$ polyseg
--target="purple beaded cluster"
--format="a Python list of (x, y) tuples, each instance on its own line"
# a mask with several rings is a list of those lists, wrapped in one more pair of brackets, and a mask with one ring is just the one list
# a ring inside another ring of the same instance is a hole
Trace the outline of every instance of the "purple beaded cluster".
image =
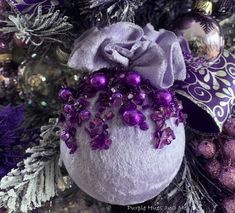
[[(145, 131), (149, 129), (146, 115), (146, 110), (151, 111), (149, 117), (155, 125), (155, 132), (153, 136), (154, 145), (158, 150), (169, 144), (176, 138), (172, 129), (166, 126), (166, 120), (174, 117), (177, 126), (180, 122), (184, 122), (185, 118), (181, 111), (182, 107), (175, 97), (172, 91), (168, 90), (160, 90), (153, 87), (148, 80), (143, 79), (138, 72), (133, 71), (101, 70), (102, 71), (84, 75), (81, 79), (77, 89), (62, 88), (59, 94), (60, 99), (64, 102), (63, 112), (60, 119), (62, 123), (63, 129), (61, 133), (61, 139), (65, 142), (71, 153), (75, 152), (77, 148), (75, 141), (76, 126), (81, 128), (85, 122), (84, 130), (91, 137), (90, 145), (93, 150), (101, 150), (108, 149), (112, 142), (109, 133), (109, 121), (119, 114), (122, 118), (123, 124), (126, 125), (140, 128), (140, 130)], [(95, 112), (89, 112), (90, 101), (97, 97), (95, 104)]]

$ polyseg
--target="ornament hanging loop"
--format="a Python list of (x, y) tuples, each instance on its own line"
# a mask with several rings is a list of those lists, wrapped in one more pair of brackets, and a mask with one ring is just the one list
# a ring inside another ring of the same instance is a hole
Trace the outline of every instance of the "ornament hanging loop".
[(212, 13), (213, 5), (211, 1), (209, 0), (196, 0), (193, 6), (193, 10), (199, 12), (200, 12), (207, 15), (211, 15)]

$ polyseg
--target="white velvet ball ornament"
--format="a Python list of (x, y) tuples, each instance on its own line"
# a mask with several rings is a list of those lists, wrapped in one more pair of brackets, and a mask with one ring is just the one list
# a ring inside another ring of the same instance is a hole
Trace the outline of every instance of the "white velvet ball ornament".
[[(145, 113), (149, 127), (148, 131), (143, 131), (136, 127), (130, 127), (124, 124), (121, 117), (116, 113), (114, 118), (108, 122), (110, 136), (112, 143), (108, 150), (92, 150), (90, 146), (90, 137), (84, 129), (84, 124), (77, 129), (75, 138), (78, 148), (75, 153), (71, 154), (64, 141), (61, 141), (61, 158), (69, 174), (76, 184), (85, 192), (97, 200), (112, 204), (121, 205), (128, 205), (140, 203), (153, 198), (161, 192), (169, 185), (176, 175), (181, 165), (184, 154), (185, 146), (185, 134), (184, 127), (182, 123), (176, 126), (173, 118), (167, 121), (167, 126), (174, 130), (176, 138), (171, 144), (167, 145), (162, 149), (156, 149), (153, 144), (152, 140), (154, 131), (154, 124), (149, 118), (148, 109)], [(90, 112), (94, 112), (94, 103), (91, 103)]]

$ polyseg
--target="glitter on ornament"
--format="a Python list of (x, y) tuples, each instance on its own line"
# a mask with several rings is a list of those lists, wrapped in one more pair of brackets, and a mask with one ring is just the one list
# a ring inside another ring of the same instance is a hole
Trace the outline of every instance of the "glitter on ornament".
[(224, 154), (227, 158), (228, 159), (233, 162), (235, 163), (235, 140), (233, 139), (229, 140), (226, 140), (224, 144), (223, 145), (223, 150)]
[(232, 190), (234, 190), (235, 188), (235, 168), (230, 166), (227, 166), (223, 168), (222, 169), (219, 176), (219, 180), (223, 185)]
[(202, 156), (207, 159), (210, 159), (211, 158), (215, 155), (216, 151), (216, 146), (214, 142), (212, 141), (214, 140), (204, 140), (200, 142), (197, 148), (197, 150), (198, 154)]
[(232, 197), (226, 198), (223, 202), (223, 207), (226, 213), (234, 213), (235, 211), (235, 198), (233, 195)]
[(231, 136), (235, 137), (235, 118), (231, 117), (232, 118), (227, 119), (226, 123), (224, 125), (224, 129), (225, 133), (226, 133)]
[[(61, 139), (71, 147), (71, 144), (75, 144), (73, 137), (75, 136), (68, 129), (76, 125), (80, 128), (84, 123), (85, 127), (84, 129), (91, 139), (90, 145), (93, 150), (107, 150), (112, 143), (109, 131), (109, 123), (113, 118), (115, 116), (121, 116), (124, 125), (130, 126), (134, 128), (139, 128), (139, 131), (146, 131), (149, 129), (149, 125), (147, 121), (147, 116), (155, 125), (155, 131), (153, 135), (154, 148), (161, 149), (170, 144), (175, 139), (175, 135), (172, 129), (166, 127), (166, 121), (173, 117), (178, 126), (180, 122), (184, 122), (184, 117), (181, 111), (182, 108), (180, 104), (176, 99), (172, 91), (168, 90), (159, 90), (152, 86), (148, 81), (144, 80), (136, 71), (110, 70), (103, 69), (103, 70), (89, 74), (85, 74), (81, 80), (77, 89), (72, 93), (70, 89), (66, 88), (62, 88), (59, 93), (59, 97), (64, 102), (63, 113), (64, 118), (62, 122), (63, 129), (61, 133)], [(94, 107), (95, 111), (93, 114), (89, 108), (89, 107), (94, 98), (94, 97), (97, 97)], [(146, 107), (146, 102), (151, 110), (150, 116), (145, 113)]]
[(206, 169), (212, 178), (216, 178), (214, 179), (218, 178), (222, 167), (221, 163), (217, 160), (213, 160), (209, 161), (206, 165)]

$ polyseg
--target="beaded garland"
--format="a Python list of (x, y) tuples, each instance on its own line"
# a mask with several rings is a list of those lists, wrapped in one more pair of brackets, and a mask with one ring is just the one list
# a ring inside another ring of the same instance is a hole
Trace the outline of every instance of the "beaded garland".
[[(85, 74), (81, 79), (78, 87), (76, 90), (68, 88), (62, 88), (58, 95), (64, 104), (63, 109), (63, 113), (61, 113), (60, 120), (62, 124), (61, 138), (66, 144), (69, 149), (71, 154), (75, 152), (77, 148), (75, 141), (76, 126), (81, 127), (85, 123), (84, 129), (91, 138), (90, 145), (93, 150), (105, 150), (109, 148), (112, 142), (109, 133), (109, 129), (108, 122), (115, 116), (122, 116), (123, 124), (128, 126), (139, 127), (140, 130), (144, 131), (148, 130), (146, 110), (151, 110), (149, 117), (156, 127), (153, 136), (153, 144), (156, 149), (161, 149), (172, 142), (175, 138), (173, 130), (166, 126), (166, 121), (174, 116), (176, 125), (185, 121), (185, 115), (181, 112), (182, 107), (174, 95), (173, 91), (169, 90), (159, 90), (152, 86), (149, 81), (142, 78), (139, 73), (134, 71), (114, 70), (108, 70), (104, 69), (91, 74)], [(93, 115), (89, 110), (90, 100), (96, 96), (98, 96), (96, 103), (96, 111)]]

